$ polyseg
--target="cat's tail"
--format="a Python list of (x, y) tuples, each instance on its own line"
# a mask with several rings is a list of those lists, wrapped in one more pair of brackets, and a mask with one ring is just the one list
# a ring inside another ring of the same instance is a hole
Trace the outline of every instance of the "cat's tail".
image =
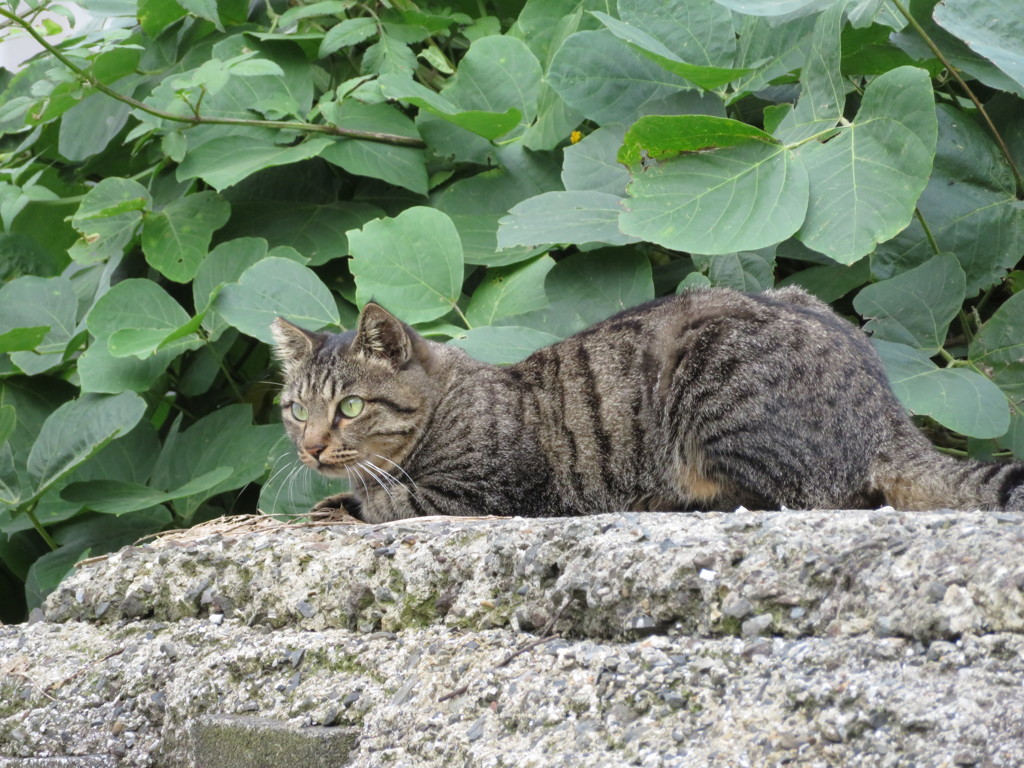
[(956, 459), (936, 451), (928, 441), (908, 424), (911, 432), (904, 432), (902, 444), (893, 450), (880, 452), (872, 466), (872, 484), (884, 497), (888, 504), (898, 509), (923, 510), (944, 508), (1024, 511), (1024, 462), (988, 462)]

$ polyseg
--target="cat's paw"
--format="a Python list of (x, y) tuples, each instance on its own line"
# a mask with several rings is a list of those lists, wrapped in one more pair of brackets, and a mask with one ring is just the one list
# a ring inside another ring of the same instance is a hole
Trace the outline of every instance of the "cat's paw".
[(335, 517), (342, 518), (350, 516), (358, 519), (362, 505), (356, 496), (351, 493), (340, 493), (323, 499), (312, 507), (311, 512), (320, 513), (329, 517)]

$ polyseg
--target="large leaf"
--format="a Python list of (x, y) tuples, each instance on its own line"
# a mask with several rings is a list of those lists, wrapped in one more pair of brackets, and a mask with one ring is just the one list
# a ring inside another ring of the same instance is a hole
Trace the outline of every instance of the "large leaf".
[(309, 139), (299, 144), (288, 146), (279, 146), (259, 137), (244, 135), (217, 137), (189, 151), (177, 170), (178, 180), (200, 178), (219, 191), (236, 184), (257, 171), (267, 168), (294, 163), (318, 155), (332, 143), (332, 139), (322, 137)]
[(179, 489), (189, 483), (199, 483), (198, 479), (221, 467), (231, 467), (231, 474), (216, 485), (175, 500), (172, 504), (184, 518), (189, 519), (202, 502), (218, 493), (239, 488), (257, 479), (266, 471), (271, 450), (281, 439), (280, 425), (253, 426), (251, 407), (247, 405), (229, 405), (204, 417), (183, 432), (178, 432), (176, 425), (166, 440), (149, 484), (157, 488)]
[(796, 151), (805, 164), (810, 182), (810, 201), (805, 222), (797, 235), (806, 245), (842, 263), (852, 263), (871, 251), (877, 244), (894, 236), (910, 222), (917, 200), (928, 181), (934, 156), (937, 128), (933, 95), (928, 72), (912, 67), (900, 67), (878, 77), (867, 86), (857, 119), (826, 143), (810, 142)]
[(133, 393), (127, 392), (112, 396), (86, 394), (57, 408), (44, 422), (29, 455), (27, 465), (28, 473), (34, 483), (34, 495), (40, 495), (55, 482), (96, 453), (117, 436), (129, 432), (144, 414), (146, 406), (142, 398)]
[[(67, 111), (62, 117), (60, 125), (58, 149), (62, 155), (72, 161), (81, 161), (103, 151), (109, 143), (121, 130), (127, 122), (131, 107), (102, 93), (93, 93)], [(121, 82), (116, 87), (123, 92), (130, 89), (128, 82)]]
[(561, 180), (566, 190), (584, 190), (624, 196), (630, 173), (622, 165), (615, 160), (619, 148), (623, 143), (623, 135), (621, 131), (608, 128), (599, 128), (576, 144), (564, 148)]
[(461, 348), (476, 359), (493, 364), (506, 364), (518, 362), (531, 354), (538, 349), (548, 346), (559, 341), (559, 337), (533, 328), (514, 326), (490, 326), (471, 329), (461, 333), (450, 341), (451, 345)]
[(45, 371), (61, 362), (64, 350), (76, 331), (77, 298), (70, 280), (65, 277), (43, 278), (27, 275), (6, 283), (0, 290), (0, 334), (6, 335), (18, 330), (27, 331), (32, 338), (39, 338), (41, 329), (45, 329), (40, 342), (28, 347), (28, 351), (14, 351), (11, 357), (13, 362), (26, 373), (33, 374)]
[[(188, 313), (168, 294), (153, 281), (133, 277), (119, 283), (109, 290), (94, 306), (87, 319), (89, 331), (101, 342), (105, 342), (110, 353), (115, 357), (135, 356), (143, 359), (152, 354), (171, 336), (191, 321)], [(179, 353), (201, 343), (195, 338), (183, 337), (173, 342), (169, 350)]]
[(879, 339), (873, 341), (883, 361), (894, 392), (905, 407), (913, 413), (932, 417), (941, 424), (963, 434), (979, 438), (992, 438), (1004, 435), (1009, 427), (1009, 409), (1006, 397), (996, 385), (982, 375), (963, 368), (939, 368), (929, 358), (928, 354), (908, 346)]
[(578, 32), (567, 39), (555, 55), (548, 74), (548, 80), (565, 102), (599, 124), (605, 124), (633, 119), (642, 105), (648, 102), (666, 97), (690, 86), (688, 82), (634, 51), (607, 30)]
[(980, 2), (969, 0), (946, 0), (936, 5), (933, 17), (938, 24), (965, 42), (976, 52), (991, 61), (1024, 88), (1024, 56), (1021, 51), (1021, 42), (1024, 38), (1024, 6), (1017, 0), (987, 0)]
[(488, 326), (502, 318), (522, 314), (545, 307), (548, 303), (544, 289), (545, 278), (556, 263), (546, 255), (530, 261), (512, 266), (488, 269), (483, 279), (474, 292), (465, 310), (466, 317), (473, 326)]
[(147, 215), (142, 229), (142, 247), (148, 263), (169, 279), (176, 282), (188, 282), (193, 278), (208, 249), (213, 233), (227, 222), (230, 212), (230, 207), (225, 200), (214, 192), (206, 191), (175, 199), (162, 209)]
[(118, 480), (94, 480), (70, 484), (60, 492), (64, 499), (84, 506), (93, 511), (106, 514), (119, 515), (144, 509), (178, 499), (201, 494), (223, 483), (233, 474), (233, 467), (220, 466), (199, 476), (172, 491), (164, 491), (141, 484)]
[(237, 282), (246, 270), (267, 256), (268, 252), (268, 242), (262, 238), (248, 237), (234, 239), (220, 244), (210, 252), (200, 265), (192, 284), (194, 306), (200, 311), (207, 310), (203, 318), (202, 324), (212, 338), (216, 338), (230, 325), (211, 305), (224, 285)]
[(392, 219), (381, 219), (367, 223), (362, 229), (348, 234), (353, 257), (349, 268), (357, 283), (357, 301), (361, 306), (372, 299), (399, 311), (406, 322), (415, 323), (437, 319), (451, 311), (460, 295), (463, 277), (463, 253), (458, 231), (448, 216), (434, 208), (412, 207)]
[[(635, 175), (628, 188), (630, 196), (619, 222), (622, 232), (678, 250), (710, 254), (752, 250), (777, 243), (793, 234), (804, 221), (808, 198), (808, 182), (803, 163), (782, 146), (769, 143), (759, 136), (746, 134), (756, 130), (738, 123), (736, 130), (730, 138), (734, 143), (712, 151), (699, 152), (660, 162)], [(686, 123), (680, 124), (683, 141), (703, 146), (720, 146), (720, 139), (708, 135), (707, 118), (694, 118), (691, 131)], [(729, 121), (722, 120), (713, 130), (718, 131)]]
[(69, 254), (74, 260), (86, 264), (109, 259), (120, 254), (132, 239), (145, 211), (152, 207), (152, 199), (145, 187), (130, 179), (110, 177), (102, 180), (86, 193), (77, 211), (72, 218), (72, 226), (81, 234), (81, 239), (73, 245)]
[(225, 285), (211, 306), (230, 324), (244, 333), (271, 344), (270, 323), (279, 315), (311, 330), (316, 330), (327, 325), (338, 325), (340, 319), (335, 302), (330, 292), (310, 269), (292, 260), (280, 257), (268, 256), (245, 270), (238, 282)]
[(854, 299), (854, 307), (864, 318), (871, 318), (864, 328), (875, 338), (905, 344), (935, 354), (944, 346), (950, 322), (959, 312), (965, 297), (965, 275), (954, 255), (940, 253), (921, 266), (886, 280), (866, 286)]
[(972, 364), (981, 370), (998, 385), (1015, 402), (1024, 407), (1024, 335), (1021, 331), (1024, 326), (1024, 291), (1009, 298), (982, 326), (970, 344), (968, 356)]
[(619, 311), (642, 303), (655, 297), (650, 263), (646, 257), (631, 250), (608, 249), (586, 253), (577, 253), (557, 263), (547, 276), (544, 288), (550, 301), (547, 308), (499, 321), (503, 325), (526, 326), (563, 338), (583, 329)]
[(623, 210), (621, 197), (603, 192), (587, 191), (551, 191), (528, 199), (514, 206), (506, 217), (500, 219), (497, 240), (499, 249), (520, 245), (525, 246), (572, 243), (601, 243), (611, 245), (622, 245), (637, 242), (638, 238), (623, 234), (619, 228), (619, 217)]
[(800, 97), (795, 109), (788, 113), (774, 132), (774, 136), (787, 143), (795, 143), (815, 136), (834, 127), (842, 116), (845, 103), (844, 81), (840, 69), (841, 44), (840, 40), (845, 4), (838, 3), (819, 16), (815, 26), (807, 56), (800, 74)]
[(536, 117), (542, 72), (539, 62), (524, 42), (509, 36), (492, 35), (475, 40), (461, 61), (457, 72), (442, 91), (442, 95), (462, 111), (472, 110), (495, 113), (514, 109), (520, 116), (519, 126), (524, 128)]
[(223, 238), (263, 237), (271, 247), (281, 245), (291, 246), (308, 258), (310, 265), (315, 266), (349, 254), (346, 232), (360, 227), (368, 221), (385, 215), (381, 208), (360, 201), (345, 201), (328, 204), (309, 203), (283, 199), (270, 201), (256, 200), (232, 203), (232, 219), (219, 236)]
[(872, 272), (883, 279), (925, 261), (934, 253), (934, 245), (956, 255), (967, 277), (966, 292), (969, 297), (997, 282), (1019, 261), (1024, 245), (1024, 208), (1016, 198), (1013, 174), (991, 136), (985, 129), (948, 106), (940, 106), (937, 113), (939, 133), (934, 169), (928, 184), (917, 203), (918, 209), (927, 226), (927, 232), (916, 217), (893, 240), (881, 244), (872, 256)]
[(381, 91), (388, 98), (412, 104), (444, 120), (487, 139), (495, 139), (509, 132), (522, 121), (522, 113), (513, 107), (497, 112), (474, 109), (462, 109), (443, 96), (403, 76), (397, 75), (385, 75), (380, 80)]
[[(330, 144), (321, 151), (320, 156), (351, 173), (374, 178), (403, 187), (419, 194), (426, 195), (428, 188), (423, 149), (391, 145), (373, 141), (354, 139), (340, 139)], [(350, 99), (340, 104), (334, 103), (324, 107), (325, 118), (341, 128), (394, 134), (419, 138), (414, 124), (393, 106), (382, 104), (363, 104)]]

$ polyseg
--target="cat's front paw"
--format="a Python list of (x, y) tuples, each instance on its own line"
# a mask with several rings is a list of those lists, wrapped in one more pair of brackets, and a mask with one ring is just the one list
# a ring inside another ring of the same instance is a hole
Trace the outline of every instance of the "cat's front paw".
[(353, 493), (340, 493), (323, 499), (312, 507), (311, 512), (324, 514), (330, 517), (336, 516), (340, 518), (350, 516), (358, 519), (362, 506), (358, 498)]

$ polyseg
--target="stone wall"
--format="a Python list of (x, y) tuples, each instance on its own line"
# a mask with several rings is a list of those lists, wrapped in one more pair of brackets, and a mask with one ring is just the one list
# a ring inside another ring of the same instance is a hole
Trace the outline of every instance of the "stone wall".
[(1024, 516), (955, 512), (882, 512), (813, 512), (601, 515), (567, 520), (427, 519), (384, 525), (285, 526), (251, 519), (126, 550), (81, 568), (48, 599), (43, 616), (26, 625), (0, 628), (0, 766), (69, 765), (57, 759), (78, 756), (81, 765), (178, 766), (675, 766), (804, 764), (826, 766), (1021, 766), (1024, 758)]

